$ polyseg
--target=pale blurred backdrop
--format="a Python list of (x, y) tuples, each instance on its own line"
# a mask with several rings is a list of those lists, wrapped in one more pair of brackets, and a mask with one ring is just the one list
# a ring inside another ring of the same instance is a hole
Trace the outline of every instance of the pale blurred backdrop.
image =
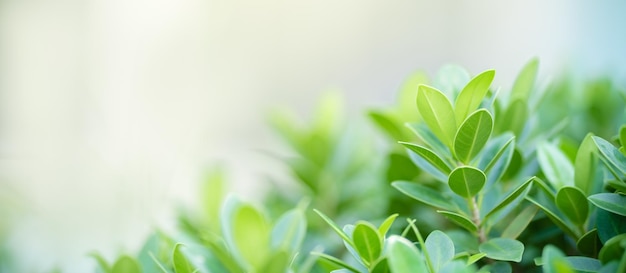
[(418, 68), (433, 73), (442, 65), (452, 63), (463, 65), (473, 74), (492, 67), (498, 71), (495, 84), (507, 88), (520, 67), (533, 56), (541, 58), (540, 78), (546, 81), (566, 67), (578, 74), (608, 74), (626, 79), (626, 1), (474, 1), (448, 0), (440, 1), (406, 0), (383, 1), (343, 0), (289, 1), (187, 0), (0, 0), (0, 210), (1, 232), (20, 272), (43, 272), (58, 266), (66, 272), (91, 272), (95, 264), (85, 253), (99, 249), (107, 258), (122, 251), (136, 251), (148, 232), (156, 226), (167, 228), (173, 226), (173, 211), (182, 204), (193, 204), (198, 182), (206, 169), (220, 162), (228, 169), (233, 191), (253, 199), (265, 185), (261, 175), (276, 173), (276, 164), (258, 152), (280, 148), (266, 121), (268, 111), (277, 106), (293, 108), (306, 116), (320, 95), (329, 88), (342, 90), (350, 114), (358, 119), (365, 107), (390, 105), (403, 79)]

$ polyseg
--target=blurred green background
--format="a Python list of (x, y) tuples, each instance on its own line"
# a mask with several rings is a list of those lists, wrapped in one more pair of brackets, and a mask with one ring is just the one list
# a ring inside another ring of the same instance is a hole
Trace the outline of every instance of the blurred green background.
[[(265, 153), (288, 154), (268, 124), (268, 111), (278, 106), (293, 109), (296, 113), (310, 118), (320, 94), (330, 89), (340, 90), (349, 118), (363, 119), (365, 108), (393, 105), (399, 86), (417, 68), (434, 74), (443, 64), (458, 63), (474, 74), (489, 68), (497, 69), (495, 85), (508, 89), (520, 67), (533, 56), (541, 60), (539, 85), (578, 89), (581, 97), (569, 98), (550, 93), (549, 98), (567, 105), (569, 100), (585, 103), (591, 93), (626, 86), (626, 3), (619, 1), (440, 1), (331, 1), (107, 0), (0, 0), (0, 217), (1, 263), (10, 262), (21, 272), (39, 272), (59, 266), (66, 272), (87, 272), (94, 266), (85, 253), (95, 249), (110, 257), (118, 252), (136, 250), (153, 227), (173, 228), (176, 208), (198, 204), (196, 190), (205, 170), (218, 162), (225, 166), (233, 183), (228, 188), (247, 198), (257, 199), (270, 185), (265, 177), (285, 177), (285, 167)], [(613, 111), (616, 105), (604, 107), (589, 100), (589, 111)], [(582, 137), (572, 128), (572, 138)], [(609, 134), (617, 128), (604, 128)]]

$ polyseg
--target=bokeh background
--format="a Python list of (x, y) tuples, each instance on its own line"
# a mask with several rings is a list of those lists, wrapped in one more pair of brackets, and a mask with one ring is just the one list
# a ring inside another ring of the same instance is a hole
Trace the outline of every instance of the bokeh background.
[(341, 90), (350, 115), (359, 119), (366, 107), (390, 105), (405, 77), (419, 68), (434, 74), (443, 64), (461, 64), (473, 74), (492, 67), (497, 70), (495, 86), (509, 87), (521, 66), (532, 57), (540, 58), (540, 80), (546, 85), (551, 78), (565, 72), (584, 77), (607, 75), (626, 85), (626, 1), (524, 1), (398, 0), (391, 1), (179, 0), (0, 0), (0, 236), (4, 249), (1, 253), (22, 272), (45, 272), (57, 266), (65, 272), (90, 272), (96, 264), (85, 254), (96, 249), (108, 257), (121, 251), (134, 251), (153, 227), (170, 228), (176, 207), (195, 203), (197, 185), (206, 169), (218, 163), (228, 168), (232, 191), (252, 199), (268, 187), (261, 177), (281, 170), (260, 151), (280, 148), (267, 123), (267, 112), (274, 107), (289, 107), (306, 116), (321, 93), (329, 89)]

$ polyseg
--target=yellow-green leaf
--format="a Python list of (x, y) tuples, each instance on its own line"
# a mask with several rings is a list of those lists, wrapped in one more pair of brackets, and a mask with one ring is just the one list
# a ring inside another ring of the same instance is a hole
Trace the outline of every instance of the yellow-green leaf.
[(440, 91), (432, 87), (424, 85), (420, 85), (418, 89), (417, 100), (418, 111), (430, 129), (448, 148), (452, 149), (452, 145), (454, 140), (454, 136), (456, 132), (456, 123), (454, 110), (448, 98)]
[(480, 109), (471, 114), (460, 126), (455, 136), (454, 143), (454, 149), (456, 157), (463, 163), (469, 163), (482, 149), (487, 142), (493, 129), (493, 119), (490, 113), (485, 109)]
[(483, 99), (487, 93), (495, 75), (495, 70), (487, 70), (473, 78), (462, 90), (456, 99), (454, 108), (457, 125), (459, 125), (465, 120), (468, 115), (479, 107)]
[(485, 183), (486, 177), (484, 173), (480, 170), (476, 168), (467, 166), (463, 166), (457, 168), (450, 173), (448, 181), (449, 186), (452, 191), (461, 196), (467, 198), (473, 197), (475, 195), (481, 190)]

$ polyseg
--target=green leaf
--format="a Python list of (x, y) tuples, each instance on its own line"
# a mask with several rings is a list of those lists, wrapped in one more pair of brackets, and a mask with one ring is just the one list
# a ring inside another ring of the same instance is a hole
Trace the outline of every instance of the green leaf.
[(626, 239), (626, 232), (625, 234), (621, 234), (614, 237), (608, 240), (604, 245), (600, 251), (599, 256), (599, 260), (604, 264), (605, 264), (613, 260), (619, 260), (624, 252), (626, 250), (624, 246)]
[(430, 260), (436, 272), (437, 272), (447, 263), (453, 259), (455, 252), (454, 245), (451, 239), (444, 233), (438, 230), (435, 230), (429, 234), (425, 241), (425, 246), (428, 252)]
[(496, 132), (501, 133), (501, 132), (510, 131), (518, 137), (521, 136), (521, 133), (526, 123), (528, 114), (527, 104), (525, 100), (521, 99), (514, 99), (509, 105), (505, 112), (500, 115), (497, 115), (495, 119), (496, 121)]
[(446, 175), (450, 173), (451, 169), (441, 158), (429, 149), (416, 144), (404, 142), (398, 142), (417, 154), (425, 160), (431, 165)]
[(105, 273), (110, 273), (111, 271), (111, 267), (108, 263), (104, 258), (103, 256), (98, 253), (94, 252), (93, 252), (89, 254), (89, 256), (94, 258), (98, 264), (99, 268)]
[(382, 251), (382, 239), (379, 234), (376, 228), (371, 224), (367, 222), (361, 221), (356, 224), (356, 225), (352, 234), (352, 239), (354, 243), (356, 250), (361, 258), (367, 265), (371, 264), (378, 259)]
[(490, 140), (479, 156), (477, 167), (485, 172), (487, 176), (486, 188), (489, 189), (503, 176), (509, 167), (515, 151), (515, 138), (511, 133), (507, 133)]
[(451, 98), (457, 97), (457, 95), (463, 88), (470, 81), (471, 77), (467, 70), (459, 65), (454, 65), (448, 64), (443, 66), (438, 70), (435, 78), (433, 83), (435, 87), (441, 90)]
[(378, 229), (378, 231), (381, 237), (384, 238), (391, 227), (393, 223), (398, 216), (400, 214), (395, 213), (386, 218), (381, 224)]
[(472, 113), (460, 126), (454, 140), (454, 150), (457, 158), (462, 162), (467, 163), (475, 157), (482, 149), (487, 142), (493, 129), (493, 119), (490, 113), (483, 108)]
[(595, 228), (584, 234), (577, 242), (576, 245), (581, 254), (588, 256), (596, 256), (602, 246), (602, 244), (599, 239), (598, 234), (598, 229)]
[(543, 263), (542, 268), (544, 273), (570, 273), (568, 272), (574, 273), (574, 271), (564, 255), (559, 249), (551, 245), (548, 245), (543, 249), (542, 258)]
[(233, 216), (233, 222), (232, 226), (233, 230), (233, 239), (236, 248), (239, 252), (242, 258), (254, 268), (260, 268), (265, 262), (266, 257), (268, 253), (258, 251), (261, 249), (267, 249), (270, 245), (270, 227), (265, 217), (254, 207), (248, 204), (242, 204), (235, 212)]
[(178, 273), (190, 273), (194, 272), (194, 271), (190, 263), (181, 250), (181, 249), (183, 245), (179, 243), (175, 245), (174, 250), (172, 255), (172, 259), (175, 272)]
[(399, 190), (401, 192), (410, 197), (428, 205), (438, 208), (447, 210), (452, 211), (456, 210), (454, 205), (450, 199), (443, 194), (426, 186), (414, 182), (400, 181), (392, 182), (392, 186)]
[(535, 177), (532, 177), (526, 181), (519, 186), (515, 189), (509, 194), (484, 216), (485, 219), (487, 219), (510, 204), (514, 201), (519, 197), (521, 196), (525, 196), (528, 191), (525, 190), (531, 186), (531, 182), (535, 181)]
[(388, 263), (387, 258), (383, 258), (375, 263), (372, 268), (371, 271), (371, 273), (390, 273), (390, 271)]
[(618, 191), (620, 191), (626, 193), (626, 183), (623, 182), (623, 181), (609, 180), (611, 181), (607, 181), (607, 185), (613, 188)]
[(581, 256), (567, 256), (569, 257), (565, 257), (565, 258), (569, 263), (572, 269), (578, 272), (597, 272), (601, 269), (602, 265), (602, 264), (599, 260), (587, 257)]
[(518, 98), (522, 99), (526, 102), (533, 88), (535, 81), (538, 69), (539, 62), (537, 58), (533, 58), (525, 65), (518, 75), (514, 83), (512, 90), (512, 95), (513, 99)]
[(298, 251), (304, 239), (306, 232), (306, 228), (307, 222), (304, 213), (299, 209), (293, 209), (283, 214), (275, 223), (271, 235), (271, 245), (274, 250), (280, 249), (285, 250), (290, 253)]
[(479, 251), (486, 254), (486, 257), (497, 260), (505, 261), (509, 261), (520, 262), (524, 251), (524, 245), (520, 242), (516, 240), (507, 238), (495, 238), (487, 241), (479, 246)]
[(596, 167), (595, 152), (597, 149), (594, 142), (593, 143), (592, 133), (589, 133), (583, 140), (577, 152), (574, 167), (574, 182), (575, 186), (582, 190), (585, 195), (588, 195), (592, 193), (594, 186), (596, 174)]
[(269, 257), (266, 263), (256, 272), (288, 272), (290, 260), (290, 255), (284, 250), (280, 250), (272, 253)]
[(626, 216), (626, 196), (614, 193), (598, 193), (600, 194), (595, 194), (588, 197), (589, 201), (595, 205), (600, 208), (619, 215)]
[(534, 199), (529, 196), (526, 196), (526, 200), (527, 200), (539, 207), (550, 220), (568, 235), (577, 240), (579, 238), (579, 234), (575, 231), (571, 229), (570, 225), (566, 222), (553, 211), (545, 205), (540, 203), (539, 201)]
[(570, 220), (576, 224), (580, 225), (584, 224), (587, 219), (589, 211), (588, 212), (589, 206), (587, 202), (585, 194), (579, 189), (575, 187), (566, 186), (562, 188), (557, 192), (556, 199), (556, 204), (560, 211), (564, 213)]
[(336, 223), (320, 211), (316, 209), (312, 210), (319, 215), (347, 244), (353, 247), (355, 247), (353, 242), (350, 238), (342, 229), (338, 227)]
[(372, 121), (388, 135), (392, 139), (396, 140), (400, 140), (407, 139), (407, 135), (406, 128), (400, 125), (402, 124), (393, 118), (394, 117), (389, 114), (379, 111), (372, 110), (368, 112), (368, 115)]
[(554, 145), (547, 142), (545, 142), (538, 145), (537, 150), (537, 157), (542, 170), (549, 182), (558, 189), (564, 186), (574, 186), (574, 171), (573, 166), (565, 154)]
[(421, 116), (431, 130), (448, 148), (452, 149), (452, 145), (454, 140), (454, 136), (456, 132), (456, 122), (452, 105), (446, 96), (437, 89), (424, 85), (420, 85), (418, 89), (417, 102), (417, 106)]
[(473, 233), (477, 231), (477, 227), (476, 226), (470, 219), (465, 216), (458, 213), (447, 211), (437, 210), (437, 213), (439, 213), (443, 215), (448, 219), (460, 226)]
[(619, 171), (620, 171), (622, 175), (626, 174), (626, 156), (623, 154), (609, 142), (597, 136), (592, 137), (598, 148), (603, 157), (607, 159), (610, 164)]
[(405, 125), (423, 142), (428, 145), (433, 152), (441, 156), (450, 156), (451, 158), (451, 153), (449, 148), (429, 129), (427, 125), (422, 122), (418, 123), (406, 123)]
[(495, 70), (487, 70), (473, 78), (462, 90), (459, 94), (455, 102), (455, 117), (458, 125), (466, 119), (468, 115), (479, 107), (483, 99), (487, 93), (495, 75)]
[(486, 256), (486, 254), (484, 253), (478, 253), (469, 257), (467, 263), (468, 266), (471, 265), (475, 263)]
[(395, 235), (391, 235), (387, 241), (387, 258), (391, 272), (429, 272), (423, 256), (413, 243), (402, 237)]
[(317, 252), (311, 252), (311, 255), (315, 255), (324, 260), (330, 262), (330, 263), (346, 269), (352, 272), (356, 273), (360, 273), (360, 271), (341, 260), (332, 256), (323, 253)]
[(133, 258), (129, 256), (125, 255), (124, 255), (119, 258), (118, 259), (112, 267), (111, 269), (111, 273), (141, 273), (141, 269), (137, 261)]
[(605, 210), (599, 209), (601, 210), (596, 210), (596, 221), (597, 231), (598, 237), (602, 243), (604, 243), (614, 236), (624, 233), (626, 233), (626, 216), (619, 215)]
[(529, 205), (516, 216), (505, 229), (502, 233), (501, 237), (506, 238), (515, 239), (525, 230), (532, 220), (538, 211), (538, 207), (533, 205)]
[(477, 194), (481, 190), (485, 183), (486, 177), (484, 173), (480, 170), (476, 168), (467, 166), (463, 166), (455, 169), (450, 173), (448, 181), (449, 186), (453, 192), (465, 198), (470, 198)]

